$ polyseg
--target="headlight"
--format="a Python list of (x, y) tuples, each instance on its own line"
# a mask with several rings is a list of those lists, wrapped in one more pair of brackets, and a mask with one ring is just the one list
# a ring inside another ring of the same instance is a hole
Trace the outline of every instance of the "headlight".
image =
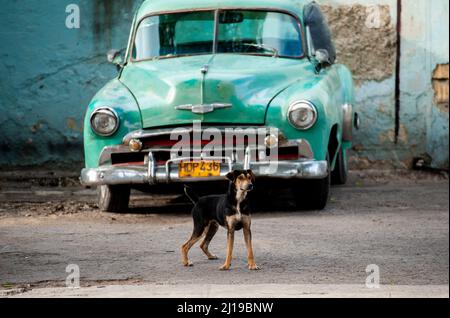
[(316, 107), (312, 103), (308, 101), (299, 101), (292, 104), (289, 109), (288, 114), (288, 118), (291, 125), (298, 129), (302, 130), (306, 130), (314, 126), (317, 120), (318, 116)]
[(116, 113), (112, 109), (106, 108), (100, 108), (95, 111), (92, 115), (90, 121), (92, 130), (97, 134), (101, 136), (110, 136), (114, 134), (118, 130), (119, 126), (119, 119)]

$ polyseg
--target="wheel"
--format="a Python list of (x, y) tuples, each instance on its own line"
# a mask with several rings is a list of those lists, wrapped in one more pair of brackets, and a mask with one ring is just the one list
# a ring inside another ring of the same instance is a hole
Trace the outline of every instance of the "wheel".
[[(324, 210), (329, 200), (330, 195), (331, 177), (331, 173), (329, 173), (327, 177), (323, 179), (317, 180), (301, 180), (298, 184), (293, 187), (293, 190), (297, 208), (301, 209), (312, 210)], [(329, 157), (327, 154), (327, 160), (329, 165)]]
[(125, 212), (128, 208), (131, 190), (129, 186), (115, 185), (117, 186), (104, 185), (99, 187), (98, 188), (98, 201), (99, 209), (104, 212), (118, 213), (119, 212)]
[(331, 181), (333, 185), (343, 185), (347, 183), (348, 175), (348, 157), (345, 152), (345, 156), (342, 148), (341, 148), (338, 154), (336, 161), (335, 169), (332, 171), (331, 176)]

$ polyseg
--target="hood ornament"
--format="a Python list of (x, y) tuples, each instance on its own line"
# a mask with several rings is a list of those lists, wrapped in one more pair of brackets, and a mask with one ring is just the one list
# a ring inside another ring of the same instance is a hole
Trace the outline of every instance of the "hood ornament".
[(209, 69), (209, 65), (207, 64), (203, 66), (200, 70), (203, 75), (206, 75), (208, 73)]
[(225, 103), (216, 103), (208, 104), (204, 103), (205, 87), (205, 77), (209, 70), (209, 65), (206, 64), (201, 68), (202, 78), (200, 97), (201, 97), (201, 103), (196, 105), (192, 104), (180, 105), (175, 107), (176, 110), (181, 110), (190, 111), (195, 114), (201, 114), (199, 115), (210, 113), (218, 109), (222, 109), (231, 108), (233, 104)]
[(195, 105), (191, 104), (181, 105), (174, 108), (177, 110), (183, 110), (190, 111), (195, 114), (205, 114), (210, 113), (218, 109), (222, 109), (231, 108), (233, 104), (223, 103), (213, 103), (211, 104), (201, 104)]

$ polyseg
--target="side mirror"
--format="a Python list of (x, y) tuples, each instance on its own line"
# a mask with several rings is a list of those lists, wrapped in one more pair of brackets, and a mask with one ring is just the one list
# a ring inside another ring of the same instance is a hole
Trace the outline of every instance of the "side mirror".
[(121, 54), (121, 51), (116, 50), (112, 49), (114, 50), (110, 50), (107, 54), (107, 58), (108, 62), (113, 64), (116, 65), (117, 69), (120, 70), (123, 66), (123, 58)]
[(316, 68), (318, 72), (322, 69), (328, 66), (332, 65), (332, 61), (331, 63), (329, 52), (325, 49), (320, 49), (315, 52), (315, 57), (318, 63), (317, 67)]

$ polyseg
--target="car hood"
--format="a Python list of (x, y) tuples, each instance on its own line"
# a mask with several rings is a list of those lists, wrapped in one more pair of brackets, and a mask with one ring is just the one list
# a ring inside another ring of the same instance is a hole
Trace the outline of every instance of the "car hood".
[[(259, 125), (264, 124), (267, 109), (272, 99), (289, 86), (310, 74), (306, 69), (311, 64), (304, 60), (276, 58), (257, 56), (234, 55), (222, 54), (172, 58), (131, 63), (125, 67), (120, 78), (123, 84), (127, 86), (138, 102), (141, 112), (144, 128), (190, 124), (195, 120), (199, 120), (204, 123), (225, 124)], [(178, 109), (181, 105), (228, 104), (226, 108), (219, 107), (215, 110), (207, 113), (194, 113), (187, 107), (180, 107), (185, 109)], [(202, 98), (202, 84), (204, 93)]]

